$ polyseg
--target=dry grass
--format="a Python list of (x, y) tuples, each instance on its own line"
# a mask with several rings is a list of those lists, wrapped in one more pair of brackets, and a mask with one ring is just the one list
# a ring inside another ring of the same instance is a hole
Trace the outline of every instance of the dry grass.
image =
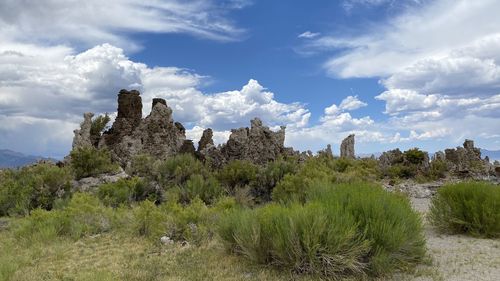
[(0, 280), (135, 280), (291, 280), (315, 280), (308, 277), (298, 277), (266, 268), (251, 265), (239, 258), (228, 255), (223, 250), (221, 245), (214, 241), (200, 247), (192, 246), (183, 246), (177, 243), (160, 247), (152, 246), (146, 239), (129, 237), (110, 233), (92, 237), (87, 237), (75, 242), (64, 239), (58, 239), (48, 244), (33, 244), (28, 247), (20, 245), (12, 238), (8, 232), (4, 231), (0, 233)]

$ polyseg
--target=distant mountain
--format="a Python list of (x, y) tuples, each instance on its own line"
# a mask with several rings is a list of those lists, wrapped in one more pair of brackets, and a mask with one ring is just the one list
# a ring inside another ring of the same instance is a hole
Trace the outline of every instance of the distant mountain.
[(483, 158), (486, 156), (488, 156), (490, 160), (490, 161), (499, 160), (500, 162), (500, 150), (491, 150), (481, 149), (481, 154)]
[(382, 154), (382, 152), (375, 152), (373, 153), (364, 153), (358, 154), (355, 156), (362, 158), (369, 158), (373, 155), (375, 158), (379, 158)]
[(23, 166), (31, 164), (36, 162), (41, 159), (50, 160), (54, 161), (55, 160), (39, 156), (26, 155), (21, 153), (10, 150), (4, 149), (0, 149), (0, 168), (14, 168)]

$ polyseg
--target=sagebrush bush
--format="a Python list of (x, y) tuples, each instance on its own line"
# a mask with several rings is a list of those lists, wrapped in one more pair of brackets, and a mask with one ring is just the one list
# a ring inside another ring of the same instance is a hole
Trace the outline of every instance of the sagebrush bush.
[(108, 231), (112, 228), (111, 211), (103, 206), (96, 197), (86, 193), (75, 193), (72, 198), (64, 209), (48, 211), (41, 209), (34, 210), (31, 215), (25, 218), (16, 226), (15, 233), (18, 238), (30, 241), (34, 240), (47, 241), (59, 237), (70, 237), (76, 239), (86, 235), (95, 234)]
[(447, 233), (458, 234), (462, 233), (480, 237), (495, 238), (500, 237), (500, 189), (498, 186), (484, 182), (461, 182), (463, 183), (452, 184), (441, 187), (431, 201), (431, 205), (429, 217), (431, 223), (439, 230)]
[(310, 188), (320, 183), (352, 183), (375, 180), (381, 177), (381, 173), (377, 161), (373, 159), (355, 159), (333, 158), (320, 155), (315, 157), (307, 159), (302, 165), (298, 166), (296, 172), (287, 174), (276, 185), (272, 192), (272, 196), (273, 200), (283, 202), (298, 200), (303, 202), (305, 199), (305, 195)]
[(437, 160), (433, 160), (430, 164), (429, 174), (429, 178), (432, 180), (436, 180), (445, 177), (447, 172), (448, 172), (448, 169), (446, 161), (435, 159)]
[(424, 152), (417, 148), (413, 148), (404, 152), (405, 159), (410, 163), (412, 164), (416, 164), (417, 165), (422, 163), (425, 159), (425, 152)]
[(154, 201), (158, 200), (159, 194), (157, 194), (155, 190), (149, 187), (147, 182), (137, 177), (134, 177), (130, 179), (121, 179), (116, 182), (104, 184), (99, 187), (97, 193), (98, 198), (107, 206), (115, 207), (115, 208), (121, 205), (129, 205), (133, 202), (140, 201), (147, 199)]
[(69, 196), (70, 187), (70, 182), (72, 178), (70, 171), (66, 168), (62, 168), (49, 164), (39, 164), (34, 166), (25, 167), (20, 170), (7, 170), (2, 173), (2, 177), (0, 181), (0, 216), (5, 215), (14, 215), (18, 214), (23, 215), (28, 214), (32, 209), (41, 208), (49, 210), (52, 209), (55, 201)]
[(184, 186), (181, 190), (182, 200), (184, 202), (190, 202), (197, 198), (201, 199), (205, 204), (211, 204), (216, 201), (219, 197), (223, 195), (224, 191), (215, 177), (211, 176), (205, 179), (202, 175), (191, 175)]
[(266, 164), (266, 166), (259, 168), (256, 176), (250, 184), (252, 187), (252, 191), (256, 198), (257, 198), (261, 201), (266, 202), (271, 200), (271, 195), (272, 191), (277, 184), (283, 179), (285, 175), (297, 173), (296, 172), (299, 166), (296, 159), (293, 158), (284, 160), (280, 158), (275, 161), (270, 162)]
[(378, 185), (366, 183), (358, 183), (356, 184), (342, 184), (331, 187), (324, 185), (311, 190), (308, 195), (309, 199), (314, 202), (320, 202), (327, 205), (340, 203), (344, 210), (354, 217), (358, 225), (358, 233), (362, 234), (363, 239), (369, 241), (371, 245), (367, 258), (369, 260), (368, 267), (370, 274), (379, 275), (399, 269), (405, 269), (413, 266), (424, 258), (425, 252), (425, 242), (420, 214), (412, 209), (409, 200), (404, 196), (388, 192)]
[(285, 205), (272, 204), (256, 209), (235, 209), (220, 220), (218, 233), (232, 251), (239, 253), (257, 263), (287, 268), (298, 273), (312, 273), (334, 278), (339, 278), (349, 275), (370, 275), (377, 276), (387, 274), (399, 269), (403, 270), (414, 266), (423, 259), (425, 252), (425, 242), (419, 215), (412, 210), (407, 199), (384, 191), (381, 187), (364, 184), (347, 184), (335, 186), (325, 184), (316, 188), (312, 187), (306, 195), (308, 201), (304, 204), (292, 203)]
[(161, 210), (152, 202), (148, 200), (146, 200), (139, 203), (133, 210), (134, 218), (133, 223), (134, 223), (133, 227), (134, 231), (137, 235), (143, 236), (157, 240), (160, 237), (166, 233), (167, 227), (166, 223), (167, 219), (167, 215)]
[(112, 163), (110, 152), (104, 149), (99, 149), (92, 147), (83, 147), (75, 149), (70, 152), (71, 162), (71, 166), (75, 176), (78, 179), (86, 177), (94, 176), (105, 173), (117, 171), (119, 169), (119, 165)]
[(387, 169), (386, 174), (391, 178), (400, 178), (407, 179), (415, 176), (416, 175), (416, 171), (414, 167), (411, 167), (407, 165), (401, 164), (396, 164), (392, 165)]
[(152, 177), (154, 173), (153, 173), (155, 166), (155, 160), (151, 155), (145, 154), (140, 154), (133, 157), (131, 162), (129, 166), (126, 168), (126, 172), (130, 175), (142, 177), (148, 177), (148, 178)]
[(180, 154), (169, 158), (166, 160), (157, 162), (154, 164), (153, 175), (153, 179), (159, 183), (164, 187), (167, 187), (184, 184), (191, 176), (195, 174), (204, 175), (208, 175), (208, 170), (203, 163), (190, 154)]
[(324, 182), (331, 183), (335, 182), (336, 174), (334, 166), (334, 162), (326, 157), (318, 157), (309, 159), (302, 165), (296, 173), (285, 175), (272, 191), (272, 200), (280, 202), (285, 202), (297, 200), (302, 202), (306, 199), (306, 194), (310, 187), (319, 182)]
[(200, 198), (195, 198), (190, 204), (184, 205), (179, 204), (176, 202), (169, 202), (159, 207), (163, 210), (163, 212), (169, 214), (168, 221), (168, 235), (176, 240), (181, 241), (185, 240), (196, 243), (200, 243), (208, 238), (212, 231), (214, 223), (212, 219), (214, 214), (209, 209)]
[(256, 179), (257, 174), (258, 170), (258, 166), (248, 161), (242, 160), (235, 160), (230, 162), (226, 165), (219, 171), (217, 176), (220, 182), (232, 191), (237, 188), (246, 186)]

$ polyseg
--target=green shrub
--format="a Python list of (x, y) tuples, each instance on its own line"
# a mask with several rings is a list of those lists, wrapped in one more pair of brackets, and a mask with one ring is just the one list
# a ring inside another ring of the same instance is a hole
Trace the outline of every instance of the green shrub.
[(133, 157), (129, 167), (128, 166), (126, 170), (129, 175), (137, 176), (142, 177), (152, 177), (155, 166), (155, 162), (154, 158), (150, 155), (146, 154), (141, 154)]
[(153, 171), (153, 178), (164, 187), (167, 187), (184, 184), (193, 174), (205, 175), (209, 174), (207, 168), (198, 160), (189, 154), (181, 154), (170, 158), (166, 160), (155, 163)]
[(439, 231), (456, 234), (463, 233), (475, 236), (492, 238), (496, 238), (500, 237), (500, 188), (492, 184), (484, 182), (465, 182), (443, 186), (439, 189), (435, 197), (432, 199), (429, 218), (432, 223)]
[(101, 205), (98, 199), (87, 193), (75, 193), (65, 209), (48, 211), (40, 209), (34, 210), (31, 215), (23, 219), (15, 229), (15, 233), (18, 238), (24, 239), (30, 241), (34, 240), (47, 241), (59, 237), (69, 237), (77, 239), (85, 235), (91, 235), (109, 231), (111, 228), (110, 210)]
[(218, 233), (231, 251), (238, 253), (257, 263), (287, 268), (298, 273), (309, 273), (321, 275), (331, 278), (341, 278), (345, 276), (357, 276), (366, 274), (377, 276), (387, 274), (399, 269), (403, 270), (414, 266), (423, 259), (425, 252), (425, 244), (419, 215), (412, 210), (407, 199), (384, 191), (381, 187), (370, 185), (345, 185), (334, 186), (325, 184), (321, 186), (312, 187), (306, 196), (308, 200), (305, 204), (293, 203), (285, 205), (272, 204), (256, 209), (234, 209), (220, 220)]
[(23, 168), (20, 170), (7, 170), (2, 173), (2, 178), (0, 182), (0, 215), (12, 215), (19, 214), (24, 215), (37, 208), (41, 208), (49, 210), (53, 208), (54, 203), (57, 199), (66, 198), (69, 194), (70, 188), (71, 174), (68, 169), (59, 167), (49, 164), (40, 164)]
[(356, 224), (353, 217), (341, 213), (339, 206), (325, 206), (318, 204), (308, 204), (304, 206), (296, 204), (287, 207), (271, 204), (254, 210), (240, 210), (233, 212), (221, 220), (219, 234), (231, 250), (242, 255), (256, 263), (272, 265), (299, 273), (317, 274), (335, 278), (346, 275), (359, 275), (363, 273), (365, 265), (362, 259), (369, 249), (369, 244), (356, 236)]
[(104, 115), (100, 115), (96, 117), (92, 120), (90, 132), (91, 136), (100, 136), (102, 132), (106, 127), (106, 126), (110, 121), (111, 120), (108, 114), (107, 113)]
[(422, 151), (417, 148), (413, 148), (404, 152), (404, 157), (405, 155), (406, 160), (412, 164), (418, 165), (422, 163), (425, 159), (425, 152)]
[(209, 204), (213, 203), (218, 198), (222, 195), (224, 191), (215, 177), (211, 176), (206, 179), (201, 175), (192, 175), (187, 181), (184, 187), (181, 191), (182, 197), (182, 202), (190, 202), (197, 197), (201, 199), (204, 203)]
[(298, 169), (297, 159), (278, 159), (278, 160), (270, 162), (264, 167), (260, 168), (254, 180), (250, 184), (253, 190), (252, 191), (256, 198), (260, 201), (266, 202), (271, 200), (271, 195), (272, 191), (277, 184), (283, 179), (285, 175), (297, 173), (296, 172)]
[(402, 164), (395, 164), (391, 166), (390, 166), (387, 171), (387, 175), (391, 178), (410, 178), (415, 176), (415, 168)]
[(354, 164), (355, 160), (350, 159), (346, 158), (338, 158), (333, 162), (334, 164), (334, 170), (338, 172), (344, 172), (350, 167), (354, 166)]
[(306, 194), (309, 188), (319, 182), (333, 183), (336, 179), (336, 173), (334, 169), (334, 162), (325, 157), (317, 158), (308, 159), (300, 168), (296, 174), (287, 174), (275, 187), (272, 192), (272, 198), (274, 201), (285, 202), (294, 200), (298, 200), (302, 202), (305, 200)]
[(106, 206), (117, 207), (120, 205), (129, 205), (133, 202), (145, 200), (147, 199), (154, 202), (159, 202), (162, 196), (161, 191), (156, 189), (152, 184), (145, 180), (137, 177), (134, 177), (130, 179), (121, 179), (117, 182), (104, 184), (99, 187), (97, 194), (99, 198)]
[(70, 152), (71, 160), (71, 166), (75, 175), (76, 179), (93, 176), (109, 172), (117, 171), (120, 167), (116, 164), (113, 164), (111, 158), (109, 151), (103, 149), (99, 149), (92, 147), (81, 147), (83, 148), (78, 148)]
[(146, 200), (141, 202), (133, 209), (134, 219), (134, 223), (133, 227), (134, 231), (137, 235), (144, 236), (152, 239), (157, 240), (166, 233), (167, 226), (166, 224), (167, 218), (166, 214), (151, 201)]
[(445, 177), (448, 170), (448, 168), (446, 162), (441, 160), (433, 160), (430, 164), (429, 177), (430, 179), (435, 180)]
[(71, 220), (69, 235), (73, 237), (80, 237), (86, 235), (96, 234), (109, 231), (111, 228), (110, 214), (111, 210), (104, 207), (99, 200), (99, 199), (87, 193), (75, 193), (69, 202), (68, 206), (61, 211)]
[(250, 184), (250, 182), (254, 181), (256, 178), (258, 170), (258, 167), (252, 163), (248, 161), (239, 160), (235, 160), (230, 162), (221, 169), (218, 174), (218, 178), (221, 183), (227, 187), (232, 191), (238, 187), (243, 187)]
[(190, 204), (184, 205), (179, 204), (176, 202), (169, 202), (161, 206), (164, 213), (168, 214), (168, 219), (167, 234), (176, 241), (183, 241), (185, 240), (199, 244), (208, 238), (212, 231), (211, 228), (215, 223), (213, 215), (201, 199), (195, 197)]
[(414, 265), (423, 259), (425, 252), (425, 243), (420, 215), (412, 209), (409, 201), (406, 197), (386, 191), (378, 185), (357, 183), (358, 184), (341, 184), (333, 187), (324, 185), (314, 189), (308, 194), (309, 200), (327, 205), (340, 204), (345, 211), (354, 217), (358, 225), (358, 233), (362, 233), (362, 238), (370, 242), (371, 248), (367, 256), (369, 273), (375, 275), (381, 275), (399, 269), (405, 269)]

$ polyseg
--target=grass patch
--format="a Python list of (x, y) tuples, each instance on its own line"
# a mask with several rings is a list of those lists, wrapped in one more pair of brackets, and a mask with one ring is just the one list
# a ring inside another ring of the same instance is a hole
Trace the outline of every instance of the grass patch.
[(478, 237), (495, 238), (500, 237), (500, 188), (492, 184), (484, 182), (464, 182), (462, 183), (447, 185), (439, 189), (436, 195), (432, 200), (429, 217), (431, 223), (441, 232), (455, 234), (466, 234)]

